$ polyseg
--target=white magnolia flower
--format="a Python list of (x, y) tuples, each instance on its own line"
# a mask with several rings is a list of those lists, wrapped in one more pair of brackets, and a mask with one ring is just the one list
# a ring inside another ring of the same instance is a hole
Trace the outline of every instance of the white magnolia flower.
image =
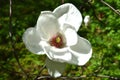
[(28, 49), (33, 53), (38, 54), (46, 54), (48, 58), (46, 60), (46, 66), (48, 69), (49, 74), (54, 77), (59, 77), (64, 70), (67, 62), (68, 63), (78, 65), (84, 65), (90, 58), (92, 54), (92, 50), (91, 45), (88, 40), (85, 39), (77, 35), (77, 32), (82, 22), (82, 18), (81, 14), (77, 8), (73, 5), (69, 3), (66, 3), (56, 8), (53, 12), (49, 11), (42, 11), (38, 19), (37, 23), (35, 27), (28, 28), (25, 32), (23, 36), (23, 41)]

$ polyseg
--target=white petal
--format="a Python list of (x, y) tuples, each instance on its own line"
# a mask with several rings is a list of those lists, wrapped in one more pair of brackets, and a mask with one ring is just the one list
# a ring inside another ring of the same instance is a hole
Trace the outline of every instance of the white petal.
[(72, 56), (70, 52), (68, 52), (67, 48), (63, 48), (61, 49), (53, 47), (51, 47), (49, 53), (48, 53), (50, 57), (51, 55), (52, 59), (52, 60), (62, 62), (66, 62), (71, 60)]
[[(40, 41), (39, 44), (42, 48), (45, 54), (50, 58), (47, 53), (50, 51), (46, 49), (48, 48), (50, 47), (52, 47), (45, 41)], [(47, 48), (46, 48), (46, 47), (47, 47)]]
[(69, 51), (72, 53), (72, 58), (71, 62), (68, 63), (70, 63), (79, 65), (83, 65), (88, 62), (89, 58), (90, 59), (92, 55), (92, 50), (91, 45), (88, 40), (85, 39), (81, 37), (79, 37), (78, 43), (75, 45), (70, 47)]
[(70, 28), (69, 25), (65, 25), (63, 26), (69, 26), (66, 28), (64, 32), (64, 33), (66, 40), (66, 45), (69, 46), (75, 45), (77, 43), (78, 37), (76, 31), (74, 29)]
[(52, 61), (51, 60), (47, 58), (46, 61), (46, 66), (48, 69), (49, 74), (54, 77), (60, 77), (64, 70), (66, 66), (66, 65), (67, 64), (63, 63)]
[(41, 34), (42, 39), (49, 40), (47, 39), (51, 38), (51, 36), (55, 35), (59, 30), (59, 26), (60, 26), (57, 19), (53, 14), (52, 12), (48, 11), (44, 11), (43, 13), (42, 11), (38, 19), (36, 28), (38, 32), (39, 34), (40, 32), (40, 36)]
[(77, 32), (82, 23), (82, 16), (78, 9), (72, 4), (68, 3), (67, 3), (65, 4), (64, 4), (56, 8), (53, 12), (58, 19), (61, 25), (61, 26), (61, 27), (65, 27), (63, 26), (62, 25), (65, 23), (68, 24), (72, 26), (76, 29)]
[(71, 60), (72, 56), (70, 52), (68, 51), (67, 47), (65, 48), (56, 48), (51, 46), (47, 43), (44, 41), (42, 41), (41, 40), (40, 45), (44, 47), (41, 47), (45, 50), (43, 51), (47, 53), (46, 54), (50, 60), (61, 62), (66, 62)]
[(35, 28), (28, 28), (25, 32), (22, 38), (23, 38), (23, 42), (25, 43), (27, 49), (29, 49), (32, 53), (39, 54), (44, 54), (41, 47), (40, 47), (39, 43), (41, 40), (39, 35), (36, 31)]

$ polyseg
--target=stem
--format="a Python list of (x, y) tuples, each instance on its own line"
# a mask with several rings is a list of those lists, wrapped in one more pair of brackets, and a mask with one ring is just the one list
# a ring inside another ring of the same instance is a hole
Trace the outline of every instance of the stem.
[[(99, 77), (99, 78), (106, 78), (106, 79), (110, 79), (111, 80), (112, 79), (112, 80), (120, 80), (120, 78), (119, 77), (112, 77), (113, 76), (101, 75), (99, 74), (99, 75), (96, 75), (96, 74), (92, 75), (89, 74), (89, 75), (82, 75), (78, 77), (72, 77), (72, 76), (71, 77), (64, 77), (62, 76), (62, 77), (54, 78), (50, 76), (40, 76), (40, 77), (39, 76), (37, 80), (41, 80), (41, 79), (53, 79), (53, 80), (56, 79), (57, 80), (58, 79), (59, 80), (60, 79), (61, 80), (62, 79), (62, 80), (81, 80), (82, 79), (85, 80), (89, 78), (90, 79), (91, 78), (92, 79), (94, 77), (94, 78), (98, 78)], [(89, 75), (90, 75), (90, 76)]]
[(40, 80), (38, 78), (43, 70), (46, 66), (46, 63), (40, 70), (38, 74), (35, 78), (34, 80)]
[(96, 11), (93, 5), (89, 2), (88, 3), (92, 9), (93, 10), (93, 14), (94, 14), (96, 19), (101, 23), (104, 25), (106, 24), (101, 20), (98, 18)]
[(117, 14), (120, 16), (120, 11), (118, 10), (117, 10), (110, 5), (106, 2), (102, 0), (101, 1), (102, 3), (106, 5), (110, 8)]
[(15, 41), (14, 43), (13, 37), (12, 24), (12, 0), (9, 0), (9, 35), (12, 49), (13, 54), (16, 60), (19, 67), (22, 71), (24, 74), (27, 80), (27, 75), (23, 68), (22, 67), (19, 61), (18, 56), (16, 52), (15, 45)]

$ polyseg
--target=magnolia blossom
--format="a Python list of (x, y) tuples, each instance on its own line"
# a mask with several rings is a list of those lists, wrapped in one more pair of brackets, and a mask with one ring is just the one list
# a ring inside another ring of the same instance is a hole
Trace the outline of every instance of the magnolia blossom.
[(28, 50), (29, 50), (33, 53), (38, 54), (46, 54), (47, 56), (46, 62), (46, 66), (48, 69), (49, 74), (54, 77), (59, 77), (64, 70), (67, 62), (68, 63), (78, 65), (84, 65), (90, 59), (92, 54), (92, 50), (91, 45), (89, 41), (77, 35), (77, 32), (82, 23), (82, 18), (81, 14), (77, 8), (72, 4), (68, 3), (66, 3), (56, 8), (53, 12), (49, 11), (42, 11), (37, 21), (37, 23), (35, 27), (28, 28), (25, 32), (23, 36), (23, 41), (25, 44)]

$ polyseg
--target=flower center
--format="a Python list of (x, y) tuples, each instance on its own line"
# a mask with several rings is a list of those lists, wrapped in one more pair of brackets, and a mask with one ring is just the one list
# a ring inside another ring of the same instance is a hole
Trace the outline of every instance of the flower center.
[(57, 48), (63, 48), (65, 43), (64, 44), (63, 37), (61, 34), (56, 34), (58, 35), (53, 36), (50, 40), (49, 42), (51, 46), (55, 46)]

